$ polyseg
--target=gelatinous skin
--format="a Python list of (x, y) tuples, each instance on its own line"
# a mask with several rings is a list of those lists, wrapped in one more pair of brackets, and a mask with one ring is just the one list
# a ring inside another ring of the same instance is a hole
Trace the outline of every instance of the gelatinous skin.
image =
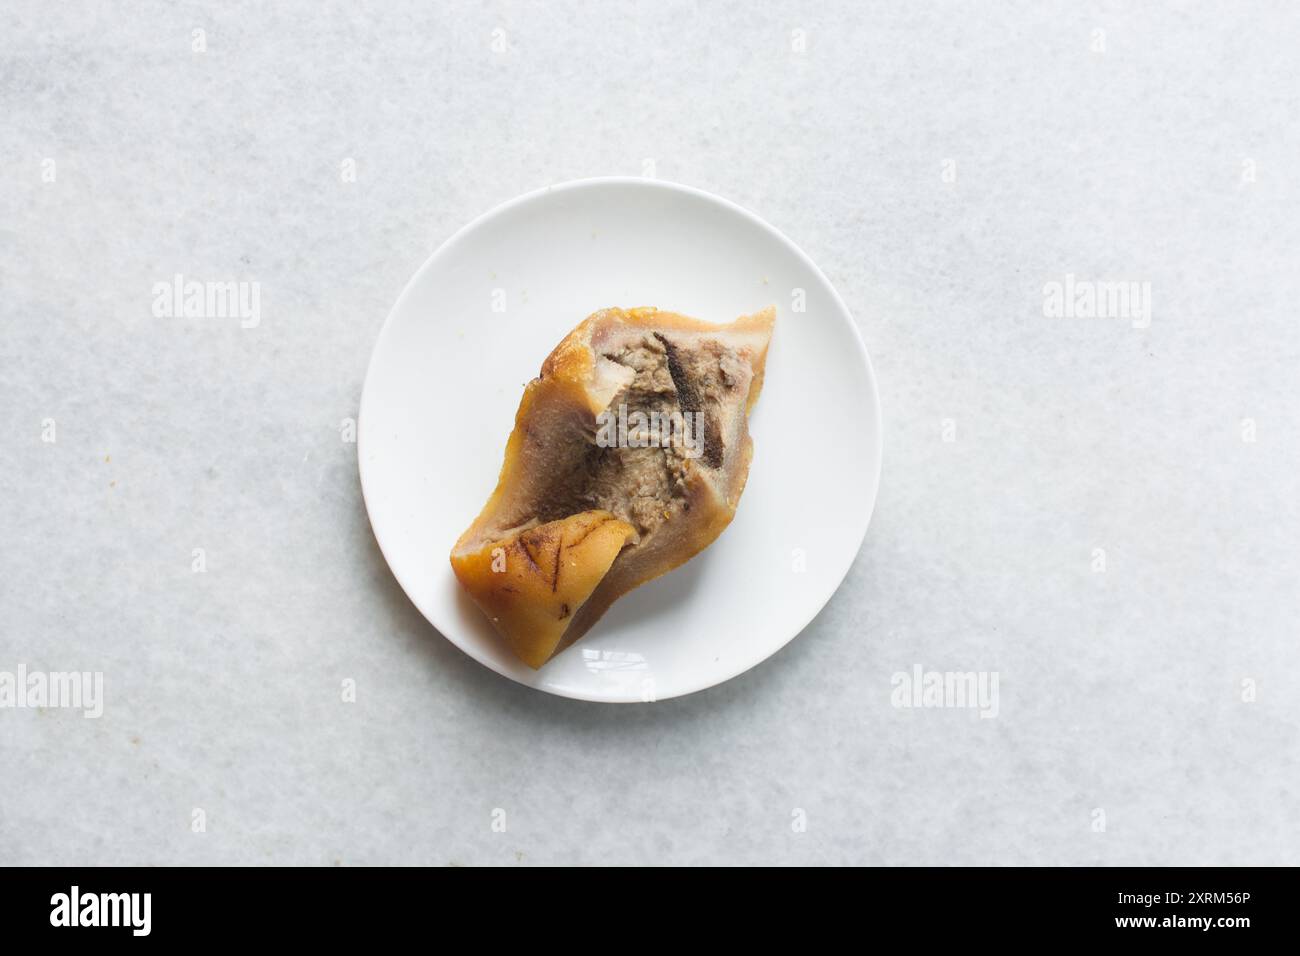
[(458, 580), (521, 659), (535, 669), (583, 635), (619, 596), (684, 563), (715, 540), (731, 521), (744, 487), (753, 450), (746, 419), (760, 391), (776, 311), (772, 307), (722, 326), (651, 308), (601, 310), (582, 322), (553, 351), (522, 397), (495, 492), (452, 550), (451, 563)]

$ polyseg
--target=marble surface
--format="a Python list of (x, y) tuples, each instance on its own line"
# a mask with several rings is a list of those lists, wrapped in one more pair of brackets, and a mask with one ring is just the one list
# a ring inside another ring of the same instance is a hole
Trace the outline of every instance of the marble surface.
[[(1279, 4), (659, 4), (51, 3), (18, 0), (0, 11), (0, 596), (0, 671), (102, 672), (103, 716), (58, 707), (0, 709), (0, 864), (606, 864), (611, 863), (1120, 864), (1300, 864), (1297, 440), (1300, 12)], [(646, 171), (725, 195), (771, 221), (818, 261), (854, 311), (879, 375), (886, 426), (883, 487), (861, 556), (823, 614), (780, 654), (730, 683), (684, 699), (618, 708), (554, 698), (512, 684), (470, 661), (423, 621), (394, 582), (371, 537), (344, 420), (355, 417), (369, 351), (395, 295), (435, 245), (486, 208), (549, 182)], [(1151, 321), (1047, 317), (1043, 287), (1066, 278), (1150, 282)], [(156, 316), (154, 286), (176, 276), (259, 284), (259, 322)], [(999, 711), (896, 707), (894, 675), (914, 669), (999, 674)]]

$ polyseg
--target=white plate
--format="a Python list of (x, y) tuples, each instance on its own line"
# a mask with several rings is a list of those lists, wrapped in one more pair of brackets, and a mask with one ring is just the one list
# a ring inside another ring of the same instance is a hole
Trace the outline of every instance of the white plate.
[[(877, 492), (881, 458), (881, 427), (876, 383), (863, 342), (842, 300), (812, 261), (774, 228), (730, 202), (689, 187), (644, 179), (592, 179), (546, 188), (497, 207), (456, 233), (423, 265), (403, 291), (380, 333), (365, 381), (359, 417), (358, 456), (364, 497), (377, 541), (396, 577), (415, 605), (440, 632), (477, 661), (523, 684), (566, 697), (615, 702), (663, 699), (711, 687), (751, 668), (784, 646), (810, 622), (841, 583), (862, 542)], [(763, 391), (750, 422), (756, 453), (736, 518), (715, 544), (686, 565), (622, 598), (584, 638), (536, 672), (517, 661), (458, 585), (448, 563), (450, 548), (493, 491), (521, 392), (552, 348), (582, 319), (600, 307), (651, 305), (719, 323), (770, 305), (778, 311)]]

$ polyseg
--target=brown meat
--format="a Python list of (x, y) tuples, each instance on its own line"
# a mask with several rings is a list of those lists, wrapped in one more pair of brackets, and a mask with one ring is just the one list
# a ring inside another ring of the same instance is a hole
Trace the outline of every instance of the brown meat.
[(746, 417), (759, 393), (775, 314), (772, 308), (721, 326), (650, 308), (601, 310), (584, 321), (554, 349), (521, 401), (496, 491), (453, 549), (450, 560), (458, 579), (523, 661), (536, 668), (584, 634), (619, 596), (687, 561), (710, 544), (730, 522), (744, 487), (753, 450)]

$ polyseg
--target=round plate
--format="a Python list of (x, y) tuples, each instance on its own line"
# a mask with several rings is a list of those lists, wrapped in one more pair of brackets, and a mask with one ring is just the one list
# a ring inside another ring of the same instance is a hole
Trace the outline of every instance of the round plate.
[[(449, 238), (412, 278), (384, 323), (368, 369), (359, 415), (358, 458), (364, 497), (377, 541), (393, 572), (413, 603), (441, 633), (477, 661), (523, 684), (566, 697), (617, 702), (663, 699), (708, 688), (750, 669), (784, 646), (812, 620), (842, 581), (863, 540), (877, 492), (881, 458), (881, 426), (876, 383), (863, 342), (844, 303), (815, 264), (776, 229), (732, 203), (693, 188), (651, 180), (618, 178), (577, 181), (525, 195), (485, 214)], [(536, 672), (519, 662), (454, 579), (447, 557), (454, 543), (483, 507), (495, 485), (522, 390), (555, 345), (586, 316), (603, 307), (649, 305), (721, 323), (771, 304), (778, 309), (763, 391), (749, 422), (755, 450), (746, 489), (732, 524), (713, 545), (682, 567), (622, 597), (585, 637)]]

